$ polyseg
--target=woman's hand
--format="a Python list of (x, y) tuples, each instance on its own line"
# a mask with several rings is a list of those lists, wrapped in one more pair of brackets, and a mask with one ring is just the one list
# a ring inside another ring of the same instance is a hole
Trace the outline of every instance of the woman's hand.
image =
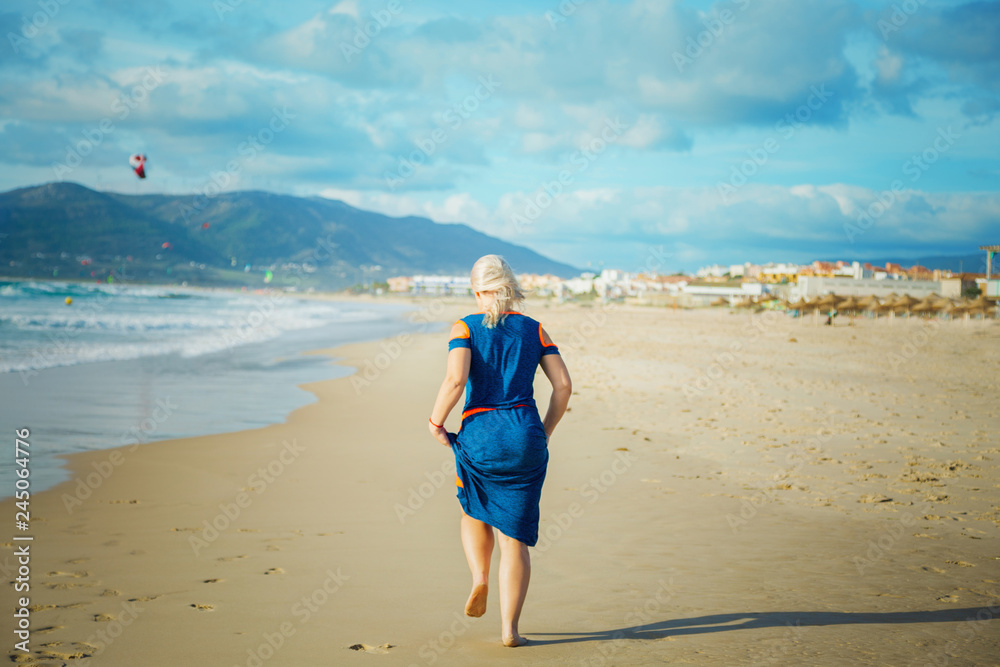
[(444, 426), (437, 426), (432, 423), (428, 422), (430, 434), (444, 446), (451, 447), (452, 444), (447, 431)]

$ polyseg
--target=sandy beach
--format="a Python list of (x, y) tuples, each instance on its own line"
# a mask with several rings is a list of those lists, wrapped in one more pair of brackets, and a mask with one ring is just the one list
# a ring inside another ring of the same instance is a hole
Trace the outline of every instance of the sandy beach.
[[(14, 651), (16, 618), (5, 612), (2, 628), (13, 663), (39, 665), (447, 665), (516, 664), (589, 665), (1000, 665), (1000, 436), (1000, 327), (996, 322), (840, 321), (832, 328), (774, 313), (527, 303), (526, 312), (542, 321), (560, 348), (575, 381), (570, 410), (552, 438), (530, 589), (520, 626), (530, 645), (510, 650), (500, 646), (498, 600), (480, 620), (462, 616), (470, 579), (459, 539), (452, 455), (427, 434), (426, 420), (446, 363), (446, 334), (422, 333), (316, 352), (359, 370), (351, 377), (305, 385), (319, 400), (292, 413), (284, 423), (255, 430), (72, 455), (72, 481), (31, 497), (30, 653)], [(17, 543), (6, 538), (0, 557), (7, 580), (17, 578)], [(446, 303), (434, 316), (446, 323), (472, 310), (471, 304)], [(549, 395), (541, 373), (535, 390), (542, 411)], [(4, 515), (15, 515), (14, 500), (5, 500)], [(5, 594), (9, 611), (20, 594)], [(457, 409), (446, 426), (458, 430)]]

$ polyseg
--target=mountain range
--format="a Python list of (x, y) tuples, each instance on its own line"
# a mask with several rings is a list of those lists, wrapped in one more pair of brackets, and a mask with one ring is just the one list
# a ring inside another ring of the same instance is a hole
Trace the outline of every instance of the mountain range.
[(462, 224), (442, 224), (420, 217), (396, 218), (352, 207), (342, 201), (250, 191), (202, 195), (130, 195), (95, 191), (74, 183), (58, 182), (0, 193), (0, 275), (21, 277), (100, 278), (116, 275), (141, 282), (180, 282), (211, 285), (261, 285), (265, 271), (271, 271), (274, 284), (338, 289), (362, 282), (376, 282), (395, 275), (436, 274), (467, 274), (477, 257), (492, 253), (503, 255), (517, 272), (576, 276), (580, 271), (525, 248), (484, 234)]

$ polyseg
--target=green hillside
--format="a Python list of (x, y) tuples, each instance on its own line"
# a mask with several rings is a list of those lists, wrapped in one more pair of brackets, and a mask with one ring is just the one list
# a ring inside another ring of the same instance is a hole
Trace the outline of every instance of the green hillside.
[(578, 271), (525, 248), (493, 238), (460, 224), (441, 224), (419, 217), (394, 218), (354, 208), (342, 202), (253, 191), (222, 194), (215, 196), (128, 195), (96, 192), (74, 183), (52, 183), (0, 194), (0, 275), (14, 277), (105, 278), (109, 275), (142, 282), (186, 281), (191, 284), (260, 286), (265, 270), (273, 272), (274, 284), (337, 289), (359, 282), (381, 280), (394, 275), (466, 273), (478, 256), (490, 253), (503, 254), (518, 272), (553, 273), (567, 278)]

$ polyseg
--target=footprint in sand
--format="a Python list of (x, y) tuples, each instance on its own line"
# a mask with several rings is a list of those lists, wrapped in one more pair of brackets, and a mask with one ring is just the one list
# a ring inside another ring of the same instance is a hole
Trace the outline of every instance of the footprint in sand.
[(363, 643), (360, 643), (347, 647), (351, 650), (377, 654), (384, 654), (388, 653), (389, 649), (393, 648), (394, 646), (388, 643), (377, 646), (371, 646)]
[(50, 650), (39, 651), (39, 655), (45, 658), (53, 658), (63, 660), (78, 660), (91, 657), (94, 654), (81, 651), (71, 653), (67, 653)]
[(93, 620), (97, 622), (105, 622), (114, 620), (115, 618), (112, 614), (98, 613), (93, 616)]
[(285, 570), (280, 567), (273, 567), (264, 572), (265, 575), (280, 574), (284, 574)]
[(79, 583), (63, 582), (58, 582), (56, 583), (51, 583), (45, 584), (49, 589), (54, 590), (65, 590), (77, 588), (82, 587), (90, 587), (94, 584)]
[(156, 593), (156, 595), (142, 596), (134, 597), (129, 599), (128, 601), (133, 602), (140, 602), (152, 601), (162, 596)]
[(52, 571), (48, 573), (48, 576), (66, 576), (76, 578), (89, 577), (90, 573), (85, 571), (77, 572)]
[(190, 606), (200, 611), (214, 611), (216, 605), (210, 604), (202, 604), (192, 603)]
[(202, 582), (207, 584), (212, 583), (218, 583), (224, 581), (224, 579), (217, 578), (213, 578), (211, 579), (207, 579)]
[(41, 604), (29, 605), (28, 609), (32, 612), (42, 611), (52, 609), (69, 609), (82, 607), (92, 603), (88, 602), (80, 602), (76, 603), (70, 603), (61, 605), (53, 604)]
[(249, 557), (245, 555), (238, 555), (236, 556), (219, 557), (217, 560), (219, 561), (228, 562), (241, 559)]
[(945, 562), (949, 564), (957, 565), (963, 567), (975, 567), (975, 565), (964, 561), (956, 560), (946, 560)]
[(78, 557), (80, 558), (76, 558), (66, 561), (67, 564), (77, 564), (88, 561), (91, 559), (88, 557)]
[(105, 589), (101, 594), (102, 596), (107, 597), (116, 597), (121, 595), (121, 592), (115, 589)]

